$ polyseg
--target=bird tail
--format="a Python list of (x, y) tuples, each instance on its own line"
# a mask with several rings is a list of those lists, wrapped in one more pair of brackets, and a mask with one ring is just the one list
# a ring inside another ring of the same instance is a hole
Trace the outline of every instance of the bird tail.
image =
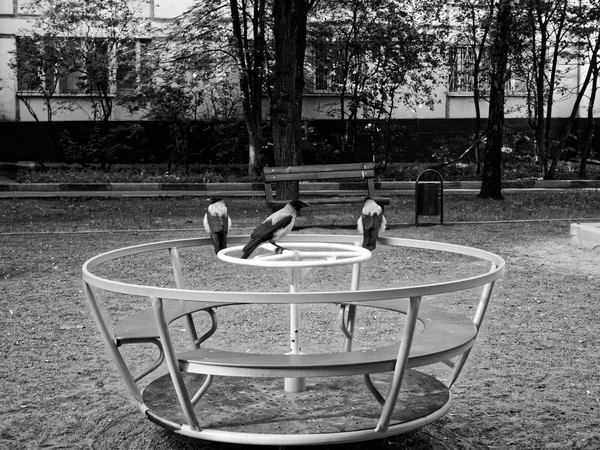
[(369, 231), (365, 233), (363, 237), (363, 248), (373, 251), (376, 247), (377, 236), (373, 236), (373, 230), (367, 230)]
[(257, 247), (259, 243), (256, 243), (251, 241), (243, 247), (242, 251), (242, 255), (241, 258), (243, 259), (247, 259), (253, 252)]
[(363, 239), (362, 247), (371, 251), (375, 249), (379, 231), (379, 228), (376, 223), (375, 216), (363, 215), (361, 219), (362, 223)]
[(210, 234), (211, 240), (212, 240), (215, 251), (215, 253), (217, 253), (221, 250), (227, 248), (227, 235), (223, 232), (215, 232)]

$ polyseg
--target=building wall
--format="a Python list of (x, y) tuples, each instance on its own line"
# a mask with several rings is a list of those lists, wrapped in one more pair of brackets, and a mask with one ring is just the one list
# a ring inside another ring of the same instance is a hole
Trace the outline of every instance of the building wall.
[[(23, 13), (24, 0), (0, 0), (0, 122), (34, 123), (35, 119), (22, 102), (18, 100), (16, 95), (17, 85), (16, 75), (8, 65), (16, 46), (16, 37), (21, 30), (31, 26), (29, 22), (32, 17)], [(431, 121), (425, 126), (438, 131), (445, 129), (449, 131), (456, 129), (461, 120), (471, 123), (475, 113), (473, 97), (465, 94), (449, 93), (446, 86), (441, 85), (436, 88), (437, 102), (433, 109), (423, 106), (413, 110), (400, 105), (394, 112), (394, 117), (409, 124), (417, 124), (422, 128), (426, 122)], [(195, 0), (151, 0), (143, 12), (158, 24), (169, 20), (182, 13), (193, 4)], [(336, 108), (337, 96), (310, 94), (304, 98), (303, 113), (305, 119), (323, 121), (336, 119), (335, 114), (330, 114), (331, 108)], [(61, 122), (81, 123), (90, 120), (89, 98), (78, 96), (78, 107), (68, 110), (59, 111), (53, 119), (59, 126)], [(5, 139), (0, 150), (0, 160), (5, 159), (9, 149), (15, 149), (14, 139), (27, 138), (27, 146), (48, 145), (48, 139), (39, 137), (33, 144), (30, 136), (17, 136), (18, 130), (41, 130), (41, 127), (20, 127), (4, 128), (12, 135), (10, 146)], [(507, 118), (517, 120), (526, 118), (524, 98), (519, 96), (509, 96), (507, 100)], [(553, 114), (557, 118), (564, 118), (569, 116), (575, 96), (558, 97), (558, 93)], [(119, 122), (137, 121), (139, 117), (133, 116), (116, 104), (110, 121)], [(566, 85), (575, 89), (579, 78), (578, 70), (586, 69), (574, 65), (570, 70)], [(38, 117), (43, 119), (46, 115), (42, 99), (34, 97), (31, 102), (32, 107)], [(481, 101), (482, 118), (487, 118), (487, 102)], [(584, 100), (581, 106), (581, 116), (585, 115), (587, 105)], [(443, 120), (448, 126), (441, 126)]]

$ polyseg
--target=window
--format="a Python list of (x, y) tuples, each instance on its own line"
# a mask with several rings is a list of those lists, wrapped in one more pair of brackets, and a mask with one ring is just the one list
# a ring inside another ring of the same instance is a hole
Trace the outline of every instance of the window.
[(452, 92), (473, 92), (473, 80), (474, 58), (472, 50), (467, 47), (456, 46), (451, 49), (450, 54), (450, 68), (449, 91)]
[(341, 79), (339, 69), (341, 59), (338, 54), (336, 48), (325, 42), (317, 42), (308, 49), (309, 55), (308, 60), (310, 64), (305, 77), (309, 91), (318, 92), (338, 92)]
[(55, 83), (56, 75), (54, 70), (55, 66), (54, 62), (57, 58), (53, 46), (47, 41), (36, 41), (32, 38), (28, 37), (18, 37), (16, 44), (16, 64), (18, 88), (19, 91), (24, 91), (53, 92), (56, 87)]
[(145, 56), (147, 53), (150, 40), (146, 39), (142, 40), (130, 41), (119, 43), (117, 50), (117, 62), (116, 85), (117, 92), (130, 92), (134, 91), (142, 80), (143, 76), (148, 73), (148, 67)]
[(70, 95), (77, 94), (100, 95), (113, 94), (117, 91), (130, 91), (136, 88), (140, 80), (140, 73), (143, 68), (141, 55), (150, 40), (132, 41), (124, 44), (119, 48), (107, 39), (69, 39), (17, 37), (16, 64), (18, 91), (33, 92), (44, 95), (63, 94)]
[[(469, 47), (456, 46), (450, 50), (450, 65), (449, 92), (458, 93), (472, 93), (474, 90), (474, 57), (472, 49)], [(522, 95), (526, 90), (526, 83), (515, 77), (509, 66), (507, 69), (507, 77), (505, 85), (505, 91), (506, 95)], [(479, 83), (480, 93), (489, 93), (490, 86), (489, 81), (488, 61), (484, 57), (480, 68)]]

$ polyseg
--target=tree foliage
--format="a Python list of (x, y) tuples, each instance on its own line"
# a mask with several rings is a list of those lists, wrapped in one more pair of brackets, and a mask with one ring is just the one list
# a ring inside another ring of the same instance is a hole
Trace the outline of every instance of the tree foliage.
[(527, 83), (527, 115), (535, 140), (535, 146), (544, 178), (550, 179), (554, 177), (555, 166), (551, 169), (550, 163), (552, 158), (558, 159), (556, 143), (551, 134), (553, 122), (554, 108), (556, 100), (568, 98), (570, 92), (565, 88), (567, 80), (573, 77), (572, 69), (578, 66), (572, 64), (576, 56), (576, 43), (573, 39), (576, 9), (574, 3), (568, 0), (518, 0), (515, 6), (515, 29), (519, 36), (513, 51), (513, 68)]
[(481, 154), (479, 142), (481, 138), (482, 121), (481, 104), (482, 100), (488, 100), (490, 72), (489, 59), (490, 34), (495, 24), (495, 14), (498, 0), (464, 0), (454, 5), (452, 19), (450, 23), (451, 52), (463, 47), (467, 48), (472, 59), (471, 68), (473, 100), (475, 115), (475, 124), (474, 139), (476, 143), (472, 148), (475, 155), (477, 173), (480, 173), (481, 159)]
[(309, 41), (315, 50), (313, 70), (325, 81), (317, 79), (331, 91), (337, 93), (337, 97), (324, 107), (329, 115), (340, 119), (339, 150), (344, 160), (353, 160), (359, 133), (366, 130), (359, 130), (359, 119), (367, 119), (370, 123), (367, 131), (381, 132), (385, 128), (391, 134), (391, 122), (395, 109), (400, 106), (414, 110), (423, 106), (432, 107), (435, 101), (433, 89), (440, 80), (437, 75), (442, 62), (443, 40), (444, 34), (441, 27), (434, 28), (430, 26), (440, 14), (439, 2), (401, 2), (393, 0), (336, 0), (321, 3), (309, 25)]
[[(76, 0), (32, 0), (25, 5), (25, 11), (33, 15), (30, 27), (20, 31), (11, 64), (16, 70), (19, 84), (17, 96), (35, 120), (41, 121), (32, 99), (41, 97), (51, 137), (58, 147), (64, 149), (52, 131), (51, 124), (56, 114), (64, 110), (72, 111), (77, 109), (88, 115), (89, 119), (99, 124), (95, 134), (103, 136), (102, 124), (110, 120), (113, 112), (113, 101), (118, 85), (128, 74), (118, 70), (120, 65), (135, 66), (137, 38), (146, 34), (148, 30), (148, 23), (141, 12), (144, 2), (127, 0), (91, 0), (84, 2)], [(92, 141), (99, 145), (86, 145), (87, 150), (103, 161), (103, 146), (102, 139)], [(74, 147), (72, 140), (67, 139), (70, 147)]]

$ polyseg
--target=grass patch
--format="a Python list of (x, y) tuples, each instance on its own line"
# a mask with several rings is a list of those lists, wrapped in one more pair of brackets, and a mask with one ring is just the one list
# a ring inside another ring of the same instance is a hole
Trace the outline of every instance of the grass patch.
[[(11, 176), (20, 183), (213, 183), (236, 182), (262, 182), (262, 176), (248, 176), (246, 165), (193, 165), (187, 170), (179, 168), (168, 171), (164, 165), (138, 165), (134, 166), (118, 165), (106, 170), (94, 166), (82, 167), (71, 165), (49, 165), (44, 169), (29, 170), (19, 169)], [(433, 167), (435, 163), (388, 163), (385, 169), (378, 170), (378, 176), (381, 181), (414, 181), (423, 170)], [(538, 165), (530, 161), (513, 160), (503, 163), (503, 180), (516, 180), (537, 179), (541, 177)], [(481, 175), (477, 174), (475, 164), (452, 164), (439, 170), (445, 181), (481, 181)], [(579, 167), (577, 163), (562, 160), (557, 167), (556, 179), (563, 180), (579, 179), (578, 173)], [(589, 164), (586, 173), (588, 179), (600, 179), (600, 166)]]

